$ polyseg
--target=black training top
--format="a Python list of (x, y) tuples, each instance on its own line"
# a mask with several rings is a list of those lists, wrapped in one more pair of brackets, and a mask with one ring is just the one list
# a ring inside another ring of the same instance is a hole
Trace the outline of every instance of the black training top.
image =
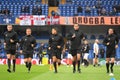
[[(31, 35), (26, 35), (24, 36), (23, 36), (20, 42), (21, 51), (22, 50), (26, 52), (27, 51), (33, 51), (35, 46), (36, 46), (36, 39)], [(32, 45), (33, 43), (33, 47)]]
[[(84, 34), (79, 30), (72, 30), (74, 31), (69, 31), (71, 32), (67, 35), (67, 39), (70, 40), (71, 40), (71, 49), (80, 49), (81, 44), (81, 40), (84, 38)], [(75, 37), (73, 39), (72, 36), (75, 35)]]
[[(104, 40), (103, 43), (103, 44), (107, 46), (107, 48), (111, 49), (115, 49), (115, 45), (118, 45), (119, 40), (117, 36), (118, 35), (112, 34), (111, 35), (107, 35)], [(109, 45), (106, 44), (109, 43)]]
[(58, 34), (54, 35), (51, 35), (49, 39), (49, 47), (52, 47), (50, 48), (55, 50), (58, 49), (57, 46), (61, 46), (61, 49), (63, 49), (64, 43), (63, 37)]
[[(6, 44), (6, 49), (16, 49), (16, 44), (19, 40), (18, 41), (18, 36), (16, 32), (13, 30), (11, 31), (6, 31), (4, 34), (4, 41)], [(15, 42), (10, 42), (10, 40), (11, 39)]]

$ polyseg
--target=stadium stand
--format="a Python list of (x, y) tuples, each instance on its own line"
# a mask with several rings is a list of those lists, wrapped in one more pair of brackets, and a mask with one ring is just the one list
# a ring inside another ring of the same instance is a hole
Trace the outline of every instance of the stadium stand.
[[(2, 14), (6, 13), (4, 11), (7, 9), (10, 14), (15, 16), (20, 15), (32, 15), (33, 7), (35, 6), (37, 7), (41, 7), (42, 11), (42, 15), (48, 15), (48, 4), (42, 4), (41, 0), (0, 0), (0, 13)], [(61, 16), (74, 16), (75, 12), (77, 12), (77, 11), (78, 6), (81, 6), (83, 10), (82, 13), (78, 13), (78, 15), (83, 16), (87, 15), (88, 16), (98, 16), (96, 5), (98, 4), (98, 1), (96, 0), (66, 0), (66, 4), (59, 4), (59, 6), (58, 6), (61, 12)], [(114, 0), (105, 0), (107, 1), (101, 0), (100, 9), (103, 8), (106, 10), (106, 14), (107, 16), (109, 15), (113, 15), (120, 16), (119, 9), (120, 11), (119, 6), (120, 1), (118, 0), (112, 1)], [(86, 6), (89, 6), (91, 10), (90, 14), (89, 15), (85, 13), (85, 10)], [(29, 11), (23, 13), (22, 11), (21, 13), (21, 8), (24, 7), (27, 6)], [(112, 14), (113, 10), (114, 12), (113, 8), (116, 8), (117, 10), (116, 14)]]
[[(47, 4), (43, 4), (42, 5), (41, 0), (0, 0), (1, 4), (0, 7), (0, 11), (3, 12), (3, 10), (8, 9), (9, 10), (11, 15), (17, 16), (22, 15), (32, 15), (32, 11), (34, 6), (39, 7), (43, 8), (42, 9), (42, 15), (48, 15), (48, 5)], [(23, 6), (23, 10), (25, 6), (26, 8), (27, 6), (27, 9), (25, 9), (29, 11), (23, 12), (21, 10)], [(3, 14), (2, 12), (1, 14)]]
[[(78, 5), (79, 6), (81, 6), (83, 10), (82, 13), (78, 13), (79, 16), (86, 16), (84, 15), (91, 16), (98, 16), (96, 5), (97, 5), (97, 0), (67, 0), (68, 3), (64, 4), (60, 4), (59, 7), (59, 8), (61, 11), (61, 16), (74, 16), (75, 12), (77, 12)], [(110, 15), (110, 14), (113, 10), (113, 6), (116, 6), (114, 5), (118, 6), (120, 2), (119, 0), (114, 0), (116, 1), (110, 0), (105, 0), (107, 1), (101, 0), (101, 4), (100, 5), (102, 9), (103, 7), (106, 11), (106, 14), (107, 16)], [(89, 15), (85, 13), (85, 10), (86, 6), (90, 6), (91, 12)], [(119, 12), (116, 14), (114, 15), (119, 16)], [(70, 2), (72, 3), (69, 3)]]

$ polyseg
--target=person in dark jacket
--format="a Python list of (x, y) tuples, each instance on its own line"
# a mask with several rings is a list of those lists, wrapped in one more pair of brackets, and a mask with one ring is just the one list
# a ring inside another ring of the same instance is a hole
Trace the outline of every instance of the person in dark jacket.
[(68, 40), (72, 41), (71, 42), (71, 48), (70, 53), (72, 54), (73, 58), (72, 62), (73, 60), (72, 65), (73, 63), (73, 73), (77, 72), (76, 71), (76, 60), (78, 64), (78, 72), (81, 73), (80, 67), (80, 63), (81, 51), (81, 40), (84, 40), (85, 39), (84, 34), (80, 31), (79, 26), (78, 24), (74, 24), (74, 30), (70, 31), (70, 32), (67, 36)]
[(84, 66), (88, 66), (89, 64), (88, 58), (89, 54), (90, 47), (87, 40), (85, 40), (83, 45), (82, 46), (82, 52), (84, 56), (83, 57)]
[(32, 65), (31, 61), (33, 57), (33, 54), (34, 48), (36, 45), (36, 39), (31, 35), (32, 31), (31, 28), (27, 28), (26, 31), (26, 35), (22, 37), (21, 41), (20, 42), (20, 46), (21, 48), (20, 53), (23, 53), (24, 55), (24, 61), (26, 65), (26, 66), (28, 69), (28, 73), (29, 73)]
[(103, 42), (103, 44), (107, 47), (106, 54), (106, 65), (107, 73), (109, 73), (109, 66), (111, 61), (111, 68), (110, 66), (111, 73), (108, 75), (113, 76), (114, 74), (113, 73), (113, 69), (115, 58), (116, 52), (116, 48), (118, 48), (118, 44), (119, 40), (117, 35), (114, 30), (115, 29), (110, 28), (109, 30), (108, 28), (108, 33)]
[(39, 59), (39, 64), (43, 65), (42, 64), (42, 59), (44, 55), (43, 55), (44, 43), (41, 43), (39, 50), (37, 55)]
[(57, 64), (55, 63), (58, 63), (58, 67), (61, 63), (61, 55), (64, 44), (64, 41), (62, 36), (58, 34), (58, 32), (56, 28), (52, 28), (52, 34), (49, 39), (49, 50), (51, 50), (52, 56), (53, 64), (55, 71), (56, 74), (57, 72)]
[(15, 56), (16, 50), (16, 44), (18, 41), (18, 35), (17, 34), (13, 29), (12, 25), (7, 25), (7, 30), (4, 34), (4, 45), (7, 55), (7, 61), (8, 67), (7, 71), (10, 72), (11, 72), (11, 58), (13, 61), (13, 72), (15, 72), (15, 66), (16, 60)]

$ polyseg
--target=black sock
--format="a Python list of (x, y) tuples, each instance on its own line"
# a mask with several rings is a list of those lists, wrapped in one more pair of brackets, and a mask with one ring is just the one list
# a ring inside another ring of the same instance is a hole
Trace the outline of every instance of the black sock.
[(75, 72), (76, 68), (76, 61), (73, 61), (72, 63), (73, 65), (73, 69)]
[(61, 64), (61, 62), (58, 62), (58, 66), (62, 65)]
[(28, 64), (28, 70), (30, 71), (32, 65), (30, 61)]
[(80, 60), (76, 61), (78, 62), (78, 70), (80, 70)]
[(114, 63), (111, 63), (111, 68), (110, 66), (111, 70), (111, 73), (113, 73), (113, 69)]
[(88, 66), (88, 61), (84, 59), (84, 65), (87, 66)]
[(9, 58), (7, 62), (8, 66), (8, 70), (9, 69), (11, 68), (11, 60)]
[(107, 74), (108, 72), (109, 74), (109, 63), (106, 63)]
[(15, 71), (15, 69), (16, 59), (13, 59), (13, 71)]
[(28, 67), (28, 62), (25, 62), (26, 67)]
[(86, 60), (84, 58), (83, 63), (84, 61), (84, 65), (86, 65)]
[(86, 65), (89, 66), (89, 63), (86, 59)]
[(56, 72), (57, 70), (56, 62), (53, 62), (53, 65)]

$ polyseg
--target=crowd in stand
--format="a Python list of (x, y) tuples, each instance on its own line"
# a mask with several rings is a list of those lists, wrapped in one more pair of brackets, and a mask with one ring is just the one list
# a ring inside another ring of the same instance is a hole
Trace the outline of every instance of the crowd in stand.
[[(87, 4), (85, 8), (85, 13), (89, 13), (90, 14), (92, 9), (97, 9), (97, 12), (98, 16), (105, 16), (109, 15), (112, 16), (117, 15), (115, 14), (120, 12), (120, 5), (116, 5), (116, 3), (115, 1), (113, 6), (112, 4), (112, 11), (108, 11), (105, 9), (107, 8), (102, 5), (102, 1), (101, 0), (97, 0), (95, 4), (97, 4), (92, 7), (90, 7), (90, 6), (87, 1)], [(79, 5), (77, 9), (77, 13), (82, 13), (83, 9), (82, 10), (82, 5)]]
[(9, 11), (6, 7), (6, 9), (0, 10), (0, 14), (3, 15), (9, 15), (10, 13), (10, 9)]

